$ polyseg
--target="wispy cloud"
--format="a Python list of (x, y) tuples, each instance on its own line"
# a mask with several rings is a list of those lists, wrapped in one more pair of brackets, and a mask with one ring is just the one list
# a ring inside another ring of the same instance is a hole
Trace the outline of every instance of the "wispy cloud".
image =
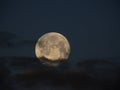
[(14, 33), (5, 31), (0, 31), (0, 48), (10, 48), (20, 46), (27, 45), (25, 44), (29, 45), (34, 43), (34, 41), (32, 40), (27, 40), (21, 37)]

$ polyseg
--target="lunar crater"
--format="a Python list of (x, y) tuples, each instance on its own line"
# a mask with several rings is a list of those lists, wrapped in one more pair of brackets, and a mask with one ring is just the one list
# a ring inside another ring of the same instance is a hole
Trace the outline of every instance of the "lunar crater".
[[(70, 46), (68, 40), (61, 34), (53, 32), (49, 33), (48, 33), (39, 38), (36, 44), (35, 51), (36, 57), (41, 61), (41, 59), (45, 59), (45, 58), (50, 61), (53, 62), (59, 62), (59, 60), (64, 60), (68, 59), (70, 52)], [(45, 64), (46, 62), (46, 60), (42, 60)]]

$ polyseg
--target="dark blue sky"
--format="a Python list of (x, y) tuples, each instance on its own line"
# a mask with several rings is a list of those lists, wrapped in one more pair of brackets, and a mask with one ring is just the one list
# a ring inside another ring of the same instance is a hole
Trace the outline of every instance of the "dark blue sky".
[[(31, 0), (1, 0), (0, 3), (0, 12), (1, 10), (0, 19), (0, 31), (6, 33), (7, 33), (7, 32), (16, 34), (16, 36), (24, 38), (23, 40), (33, 41), (29, 47), (29, 49), (27, 45), (23, 45), (20, 42), (21, 46), (17, 47), (18, 43), (12, 47), (6, 47), (4, 48), (2, 47), (0, 52), (1, 56), (5, 56), (10, 55), (17, 56), (35, 56), (34, 53), (34, 46), (37, 39), (43, 34), (47, 32), (53, 31), (58, 32), (65, 35), (68, 39), (70, 43), (71, 47), (71, 52), (70, 59), (78, 60), (81, 58), (96, 58), (111, 57), (115, 57), (120, 56), (120, 5), (119, 7), (120, 1), (118, 0)], [(1, 39), (0, 44), (4, 43), (3, 36), (1, 36), (0, 35)], [(21, 42), (21, 39), (13, 38), (15, 39)], [(7, 35), (5, 33), (4, 37), (7, 37), (8, 33)], [(15, 41), (11, 41), (12, 44)]]

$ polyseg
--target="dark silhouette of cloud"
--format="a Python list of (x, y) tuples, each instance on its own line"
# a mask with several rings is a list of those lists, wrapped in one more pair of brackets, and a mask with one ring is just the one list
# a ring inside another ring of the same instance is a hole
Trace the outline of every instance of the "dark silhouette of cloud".
[[(29, 57), (1, 57), (0, 59), (0, 63), (2, 64), (0, 68), (0, 73), (5, 73), (3, 74), (5, 75), (1, 76), (2, 80), (1, 82), (5, 82), (4, 85), (7, 86), (11, 87), (16, 90), (19, 88), (20, 89), (24, 89), (26, 88), (32, 90), (39, 89), (43, 90), (47, 88), (52, 89), (56, 89), (57, 87), (57, 90), (62, 88), (62, 90), (85, 90), (107, 90), (105, 89), (114, 90), (119, 90), (120, 88), (119, 86), (120, 78), (119, 68), (118, 67), (117, 68), (115, 63), (113, 65), (111, 62), (112, 59), (92, 59), (84, 60), (78, 63), (78, 67), (77, 65), (76, 68), (72, 68), (69, 64), (70, 63), (66, 63), (65, 66), (69, 66), (67, 67), (64, 67), (64, 65), (62, 66), (54, 68), (53, 67), (45, 66), (39, 62), (40, 61), (35, 58)], [(8, 81), (9, 82), (6, 82), (6, 77)], [(113, 61), (116, 62), (116, 59)], [(6, 84), (8, 83), (12, 83), (10, 84)]]
[(0, 31), (0, 48), (4, 48), (8, 47), (9, 48), (18, 46), (22, 46), (26, 44), (29, 45), (27, 44), (31, 44), (35, 42), (31, 40), (27, 40), (21, 37), (14, 33), (5, 31)]
[(4, 89), (9, 90), (13, 90), (12, 85), (11, 87), (10, 77), (9, 79), (10, 72), (8, 68), (4, 66), (6, 65), (2, 63), (0, 63), (0, 90), (6, 90)]
[(0, 31), (0, 47), (9, 47), (13, 45), (13, 40), (17, 38), (16, 34), (4, 31)]

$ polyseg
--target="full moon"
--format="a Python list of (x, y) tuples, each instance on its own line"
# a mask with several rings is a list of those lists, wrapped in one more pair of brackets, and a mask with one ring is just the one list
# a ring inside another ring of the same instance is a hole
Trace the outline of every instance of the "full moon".
[(66, 38), (66, 37), (59, 33), (55, 32), (49, 32), (51, 33), (47, 33), (40, 37), (37, 42), (35, 46), (35, 53), (37, 58), (44, 64), (52, 66), (57, 66), (68, 59), (69, 58), (70, 50), (70, 45), (67, 39)]

